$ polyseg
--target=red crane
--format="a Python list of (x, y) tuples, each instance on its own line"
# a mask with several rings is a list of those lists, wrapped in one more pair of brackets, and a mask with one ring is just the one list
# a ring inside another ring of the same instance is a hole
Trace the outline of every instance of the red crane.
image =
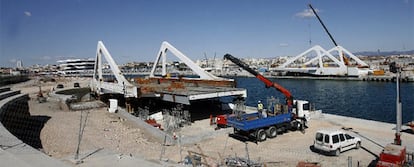
[[(292, 110), (293, 102), (293, 97), (290, 92), (290, 91), (278, 84), (269, 80), (269, 79), (265, 77), (256, 71), (250, 68), (247, 64), (243, 62), (239, 59), (229, 54), (225, 54), (227, 55), (224, 55), (224, 59), (227, 59), (247, 71), (253, 75), (265, 84), (266, 88), (268, 88), (272, 87), (279, 91), (279, 92), (283, 93), (286, 98), (286, 103), (288, 107), (289, 112), (293, 111)], [(228, 115), (218, 115), (216, 119), (216, 123), (218, 128), (227, 126), (227, 119)], [(298, 116), (298, 113), (292, 113), (295, 118)], [(211, 121), (213, 121), (212, 119), (211, 117)]]
[(279, 91), (279, 92), (283, 93), (286, 98), (286, 103), (288, 106), (289, 110), (291, 110), (293, 102), (293, 97), (290, 92), (290, 91), (286, 89), (280, 85), (276, 83), (271, 81), (267, 78), (262, 75), (256, 71), (250, 68), (249, 65), (248, 65), (237, 58), (229, 54), (225, 54), (227, 55), (224, 55), (224, 59), (227, 59), (231, 61), (235, 64), (247, 71), (251, 74), (253, 75), (265, 84), (266, 88), (272, 87)]

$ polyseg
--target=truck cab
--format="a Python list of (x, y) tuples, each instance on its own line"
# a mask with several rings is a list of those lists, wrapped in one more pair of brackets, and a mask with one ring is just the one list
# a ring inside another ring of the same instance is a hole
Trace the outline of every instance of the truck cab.
[(304, 118), (307, 120), (311, 119), (310, 118), (310, 116), (311, 106), (309, 102), (304, 100), (294, 100), (293, 104), (292, 113), (296, 114), (298, 118), (299, 117)]

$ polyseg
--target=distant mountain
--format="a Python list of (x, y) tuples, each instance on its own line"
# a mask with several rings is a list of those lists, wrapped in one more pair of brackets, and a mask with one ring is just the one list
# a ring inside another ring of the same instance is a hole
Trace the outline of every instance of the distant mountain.
[(412, 55), (414, 54), (414, 50), (411, 50), (407, 51), (379, 51), (381, 52), (375, 51), (366, 51), (352, 53), (355, 55), (370, 56), (378, 56), (378, 55), (382, 56), (399, 55)]

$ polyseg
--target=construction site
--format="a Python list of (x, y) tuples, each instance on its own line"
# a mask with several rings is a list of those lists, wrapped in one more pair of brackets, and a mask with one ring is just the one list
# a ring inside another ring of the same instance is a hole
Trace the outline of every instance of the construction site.
[[(70, 78), (60, 77), (53, 81), (37, 78), (2, 89), (1, 134), (2, 161), (19, 166), (240, 166), (377, 166), (384, 155), (401, 156), (393, 163), (400, 164), (413, 165), (414, 138), (412, 126), (397, 124), (398, 134), (392, 124), (327, 114), (311, 107), (311, 102), (292, 98), (290, 91), (263, 76), (235, 57), (229, 54), (223, 56), (253, 75), (268, 88), (275, 89), (285, 96), (284, 100), (268, 100), (265, 106), (246, 106), (244, 100), (247, 96), (246, 88), (238, 88), (233, 79), (217, 77), (203, 70), (180, 51), (167, 42), (162, 43), (150, 75), (146, 77), (126, 79), (102, 42), (98, 42), (93, 78)], [(339, 153), (321, 152), (315, 148), (315, 134), (321, 129), (333, 129), (340, 130), (361, 140), (355, 148), (347, 151), (338, 149)], [(167, 55), (177, 57), (196, 73), (196, 77), (192, 76), (172, 75), (166, 67)], [(113, 77), (105, 77), (102, 71), (102, 63), (108, 63)], [(394, 143), (401, 149), (394, 149), (388, 154), (389, 143)]]
[[(323, 2), (318, 10), (309, 3), (304, 10), (292, 2), (263, 2), (259, 3), (227, 1), (219, 2), (155, 2), (149, 1), (107, 2), (80, 1), (72, 2), (20, 2), (2, 1), (2, 11), (2, 64), (15, 63), (16, 67), (0, 68), (0, 166), (37, 167), (143, 166), (148, 167), (307, 167), (414, 167), (414, 116), (412, 103), (403, 107), (402, 103), (412, 99), (412, 82), (414, 78), (414, 50), (410, 51), (413, 38), (407, 38), (412, 32), (405, 23), (412, 18), (412, 0), (397, 4), (386, 2)], [(379, 57), (381, 50), (395, 50), (399, 55), (379, 59), (375, 64), (365, 62), (372, 57), (361, 57), (337, 43), (319, 15), (323, 10), (339, 31), (349, 31), (338, 34), (351, 49), (361, 52), (374, 49)], [(330, 49), (323, 49), (321, 34), (327, 34), (333, 45)], [(311, 18), (316, 18), (323, 31), (314, 33)], [(319, 82), (304, 82), (299, 79), (336, 80), (327, 84)], [(199, 58), (204, 51), (204, 59), (195, 61), (178, 49), (193, 54), (192, 58)], [(310, 48), (294, 56), (290, 53), (306, 48), (308, 41)], [(61, 64), (41, 66), (38, 62), (45, 64), (54, 60)], [(213, 62), (208, 60), (207, 53), (214, 52)], [(23, 67), (23, 59), (29, 63), (32, 67)], [(326, 105), (320, 108), (313, 101)], [(157, 46), (161, 42), (159, 50), (150, 50)], [(258, 58), (261, 56), (270, 56), (278, 58)], [(177, 48), (165, 39), (181, 47)], [(313, 40), (322, 45), (313, 45)], [(78, 58), (86, 55), (93, 58)], [(146, 63), (147, 58), (155, 61)]]

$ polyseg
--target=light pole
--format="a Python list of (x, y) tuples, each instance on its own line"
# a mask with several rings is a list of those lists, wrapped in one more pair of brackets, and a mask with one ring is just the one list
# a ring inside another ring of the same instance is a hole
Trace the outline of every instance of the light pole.
[(400, 67), (397, 66), (395, 62), (392, 62), (389, 66), (390, 70), (392, 73), (396, 73), (396, 90), (397, 94), (396, 101), (396, 131), (395, 135), (394, 144), (399, 145), (401, 145), (401, 140), (400, 135), (401, 137), (402, 116), (402, 106), (400, 94), (400, 86), (399, 79), (401, 71)]

